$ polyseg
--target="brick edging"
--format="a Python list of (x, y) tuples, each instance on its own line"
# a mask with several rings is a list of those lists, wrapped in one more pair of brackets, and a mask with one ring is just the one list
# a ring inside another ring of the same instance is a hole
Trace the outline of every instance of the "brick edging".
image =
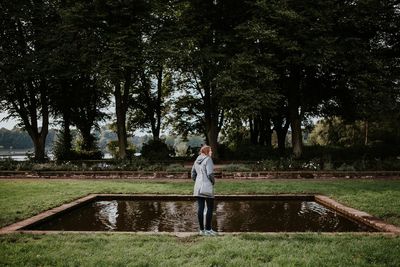
[[(0, 178), (4, 179), (27, 178), (64, 179), (76, 178), (77, 179), (190, 179), (190, 172), (143, 171), (0, 171)], [(237, 172), (219, 171), (217, 170), (215, 174), (217, 179), (303, 179), (333, 179), (337, 178), (354, 179), (400, 179), (400, 171), (265, 171)]]
[(384, 232), (388, 232), (400, 235), (400, 228), (396, 226), (389, 224), (382, 220), (367, 213), (344, 205), (326, 196), (322, 195), (315, 195), (315, 200), (320, 203), (341, 213), (351, 218), (361, 221), (366, 224), (376, 229)]
[[(362, 211), (357, 210), (346, 206), (324, 195), (298, 194), (269, 194), (267, 195), (260, 194), (256, 195), (221, 195), (218, 197), (247, 198), (269, 198), (273, 197), (286, 198), (308, 198), (313, 197), (315, 201), (324, 205), (340, 213), (357, 221), (360, 221), (372, 227), (377, 230), (382, 231), (380, 234), (388, 234), (398, 236), (400, 235), (400, 228), (396, 226), (387, 223), (382, 220)], [(0, 234), (6, 234), (18, 232), (23, 233), (34, 233), (38, 234), (65, 233), (70, 231), (45, 231), (41, 230), (37, 231), (33, 230), (21, 230), (26, 226), (31, 225), (52, 217), (56, 215), (84, 204), (98, 197), (139, 197), (152, 198), (167, 197), (171, 198), (178, 197), (194, 197), (190, 195), (172, 194), (168, 195), (154, 194), (91, 194), (86, 196), (41, 213), (32, 217), (4, 227), (0, 229)], [(78, 233), (107, 233), (109, 232), (97, 231), (72, 231)], [(186, 234), (184, 233), (171, 233), (174, 235)], [(225, 233), (228, 234), (241, 234), (239, 233)], [(145, 232), (148, 234), (154, 234), (151, 232)], [(252, 232), (240, 232), (243, 233), (254, 233)], [(278, 232), (282, 234), (287, 232)], [(334, 235), (335, 233), (330, 233)]]
[(27, 226), (38, 222), (42, 220), (47, 218), (51, 218), (53, 216), (60, 213), (83, 204), (97, 197), (97, 195), (95, 194), (91, 194), (84, 197), (80, 198), (76, 200), (62, 205), (46, 211), (40, 213), (34, 216), (29, 218), (1, 228), (0, 229), (0, 234), (10, 233), (15, 232)]

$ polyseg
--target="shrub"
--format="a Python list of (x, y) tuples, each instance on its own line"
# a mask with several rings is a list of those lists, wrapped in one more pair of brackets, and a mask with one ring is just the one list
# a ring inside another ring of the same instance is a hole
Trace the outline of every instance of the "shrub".
[(338, 168), (336, 169), (339, 171), (355, 171), (355, 167), (354, 166), (349, 164), (344, 163)]
[(165, 165), (161, 164), (153, 164), (146, 166), (142, 169), (145, 171), (165, 171), (166, 169)]
[(275, 155), (277, 153), (272, 150), (272, 149), (265, 146), (251, 145), (242, 145), (237, 147), (238, 148), (234, 151), (233, 151), (231, 155), (227, 154), (225, 158), (240, 160), (260, 160), (270, 158), (270, 157)]
[(276, 160), (262, 160), (264, 161), (259, 161), (253, 166), (253, 170), (258, 171), (272, 171), (277, 169), (278, 161)]
[(164, 142), (160, 140), (150, 140), (149, 142), (143, 145), (141, 152), (142, 156), (147, 159), (152, 160), (163, 160), (168, 159), (174, 154), (174, 150), (170, 147)]
[[(118, 157), (119, 149), (118, 144), (118, 140), (112, 140), (108, 142), (107, 147), (108, 153), (109, 151), (113, 158), (117, 159)], [(126, 154), (128, 159), (132, 159), (133, 158), (136, 151), (136, 147), (131, 142), (130, 144), (129, 142), (128, 147), (126, 150)]]
[(230, 164), (221, 168), (222, 171), (233, 172), (241, 172), (252, 171), (253, 168), (251, 166), (243, 164)]
[(74, 159), (87, 160), (99, 160), (103, 158), (103, 154), (101, 151), (97, 150), (81, 150), (79, 151), (74, 151)]
[(171, 164), (166, 167), (166, 171), (171, 172), (183, 172), (190, 171), (181, 164)]

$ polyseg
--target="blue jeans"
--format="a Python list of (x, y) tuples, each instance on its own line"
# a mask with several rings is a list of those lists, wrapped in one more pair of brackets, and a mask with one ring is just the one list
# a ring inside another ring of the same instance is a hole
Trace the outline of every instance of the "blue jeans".
[(205, 204), (207, 205), (206, 220), (206, 225), (205, 230), (211, 230), (211, 225), (213, 212), (214, 204), (214, 198), (197, 197), (198, 205), (198, 218), (200, 229), (200, 230), (204, 230), (204, 212)]

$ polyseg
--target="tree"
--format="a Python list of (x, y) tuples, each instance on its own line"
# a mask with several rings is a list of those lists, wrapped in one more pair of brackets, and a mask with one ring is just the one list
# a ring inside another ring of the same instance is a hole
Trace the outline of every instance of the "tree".
[[(258, 45), (257, 39), (252, 39), (247, 36), (242, 36), (237, 41), (243, 47), (233, 58), (230, 64), (230, 68), (224, 72), (224, 79), (220, 81), (225, 83), (226, 87), (231, 89), (225, 95), (223, 105), (228, 116), (235, 121), (243, 120), (247, 125), (249, 129), (250, 139), (250, 144), (271, 147), (271, 137), (272, 133), (271, 124), (271, 118), (282, 96), (279, 93), (274, 83), (275, 75), (268, 66), (262, 64), (268, 56), (263, 54)], [(243, 26), (239, 29), (243, 32)], [(235, 120), (236, 116), (240, 120)]]
[[(300, 158), (302, 151), (302, 138), (301, 123), (308, 114), (316, 115), (326, 108), (330, 110), (332, 105), (339, 109), (347, 110), (347, 114), (355, 113), (355, 109), (364, 110), (361, 106), (369, 107), (369, 103), (373, 96), (372, 92), (387, 95), (388, 91), (383, 88), (393, 88), (393, 79), (388, 66), (393, 66), (393, 60), (389, 60), (388, 53), (391, 49), (389, 36), (393, 36), (395, 21), (395, 5), (393, 1), (384, 2), (378, 1), (338, 2), (334, 1), (257, 1), (254, 5), (252, 19), (246, 23), (247, 36), (256, 40), (264, 54), (271, 55), (262, 64), (268, 67), (277, 75), (276, 84), (285, 99), (281, 106), (280, 119), (287, 112), (287, 120), (291, 124), (293, 155)], [(275, 123), (282, 128), (282, 120), (278, 119)], [(388, 99), (380, 97), (381, 101), (376, 106), (383, 106), (382, 99)], [(389, 81), (386, 85), (382, 81)], [(383, 70), (378, 70), (383, 66)]]
[(138, 79), (134, 85), (134, 90), (135, 99), (131, 102), (129, 115), (130, 129), (139, 127), (146, 128), (150, 128), (155, 141), (159, 141), (162, 124), (166, 124), (166, 120), (162, 121), (162, 117), (164, 117), (168, 111), (168, 101), (173, 89), (173, 75), (174, 59), (178, 54), (174, 45), (174, 39), (177, 34), (176, 23), (176, 3), (173, 1), (154, 1), (151, 7), (151, 15), (147, 22), (148, 26), (142, 44), (143, 48), (142, 52), (142, 56), (136, 69)]
[[(229, 88), (224, 87), (224, 84), (219, 81), (223, 72), (228, 66), (230, 57), (233, 53), (235, 28), (241, 22), (244, 17), (243, 10), (244, 5), (243, 1), (207, 0), (208, 1), (190, 0), (183, 10), (179, 22), (182, 34), (179, 39), (182, 51), (179, 71), (185, 74), (187, 84), (197, 96), (190, 102), (199, 108), (199, 113), (202, 117), (201, 126), (206, 138), (206, 142), (211, 146), (214, 152), (214, 157), (218, 158), (218, 136), (224, 120), (224, 110), (221, 102), (225, 93)], [(186, 101), (190, 98), (184, 96), (182, 101)], [(187, 109), (192, 110), (195, 106), (191, 106)]]
[[(341, 12), (341, 23), (337, 25), (338, 39), (335, 45), (343, 49), (337, 49), (331, 64), (331, 72), (334, 76), (336, 95), (334, 101), (326, 105), (325, 111), (330, 115), (339, 115), (349, 121), (362, 120), (368, 125), (368, 121), (378, 121), (386, 118), (388, 114), (399, 113), (399, 85), (398, 81), (399, 77), (398, 49), (399, 43), (398, 37), (400, 17), (396, 1), (365, 1), (352, 5), (344, 6)], [(353, 14), (350, 17), (344, 14)]]
[(333, 10), (331, 1), (256, 1), (253, 17), (248, 26), (249, 35), (257, 39), (262, 52), (270, 56), (264, 63), (277, 75), (276, 86), (280, 89), (280, 93), (285, 97), (285, 101), (281, 102), (281, 112), (277, 112), (274, 120), (276, 129), (283, 136), (287, 130), (287, 124), (283, 123), (283, 115), (287, 116), (286, 121), (290, 122), (292, 134), (292, 141), (293, 153), (295, 157), (300, 157), (302, 152), (302, 142), (301, 123), (305, 113), (314, 111), (319, 101), (329, 95), (323, 80), (326, 59), (330, 57), (331, 49), (329, 45), (331, 41), (331, 26), (333, 18), (329, 12)]
[[(0, 3), (0, 23), (1, 27), (0, 34), (0, 86), (2, 89), (0, 95), (2, 108), (8, 112), (10, 116), (18, 119), (33, 141), (35, 153), (35, 160), (40, 161), (45, 160), (45, 141), (48, 133), (49, 115), (49, 100), (48, 96), (52, 86), (52, 76), (51, 69), (48, 68), (48, 56), (52, 48), (47, 45), (46, 40), (53, 32), (51, 27), (56, 17), (56, 11), (53, 5), (46, 1), (29, 1), (7, 2)], [(41, 127), (39, 125), (41, 119)]]
[(126, 120), (126, 115), (131, 101), (132, 93), (132, 85), (138, 77), (135, 73), (135, 68), (137, 67), (142, 49), (142, 42), (147, 23), (149, 12), (149, 5), (148, 1), (102, 1), (92, 0), (83, 3), (69, 0), (67, 9), (64, 13), (66, 23), (65, 27), (83, 40), (82, 53), (82, 58), (88, 57), (93, 57), (92, 65), (95, 74), (100, 74), (103, 82), (113, 89), (116, 111), (116, 118), (119, 152), (119, 158), (126, 158), (127, 141)]

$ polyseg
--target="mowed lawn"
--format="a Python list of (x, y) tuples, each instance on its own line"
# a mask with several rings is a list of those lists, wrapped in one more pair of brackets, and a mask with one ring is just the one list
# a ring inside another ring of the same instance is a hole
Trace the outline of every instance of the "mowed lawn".
[[(235, 236), (205, 237), (192, 236), (183, 238), (157, 235), (149, 236), (116, 233), (106, 234), (71, 234), (44, 235), (13, 234), (0, 236), (0, 266), (226, 266), (400, 266), (400, 237), (373, 235), (344, 234), (336, 235), (327, 235), (315, 233), (266, 235), (260, 234), (246, 234)], [(91, 193), (120, 193), (191, 194), (193, 184), (189, 181), (163, 181), (91, 180), (0, 180), (0, 226), (4, 226)], [(400, 227), (400, 180), (328, 180), (324, 181), (306, 180), (285, 180), (255, 181), (245, 180), (243, 181), (218, 181), (216, 187), (217, 194), (317, 193), (326, 195), (346, 205), (362, 210)]]

